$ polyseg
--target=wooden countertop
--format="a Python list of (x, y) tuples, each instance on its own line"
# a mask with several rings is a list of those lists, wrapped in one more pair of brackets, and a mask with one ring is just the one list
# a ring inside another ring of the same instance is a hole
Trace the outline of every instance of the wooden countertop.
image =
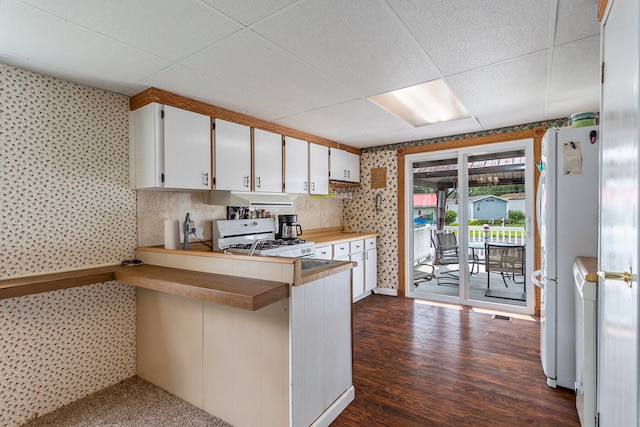
[(598, 282), (597, 267), (597, 258), (589, 257), (577, 257), (575, 262), (585, 280), (591, 282)]
[(344, 232), (341, 227), (336, 227), (334, 228), (330, 228), (310, 230), (303, 233), (300, 238), (310, 241), (312, 241), (318, 246), (328, 244), (342, 243), (345, 242), (373, 237), (378, 237), (379, 233), (362, 233)]
[(115, 266), (101, 267), (0, 280), (0, 299), (4, 299), (116, 280), (125, 283), (150, 289), (204, 300), (247, 310), (254, 311), (273, 303), (289, 297), (289, 287), (288, 283), (245, 278), (148, 265), (128, 266), (113, 265)]
[(153, 290), (194, 298), (238, 308), (253, 311), (289, 297), (289, 287), (287, 283), (237, 277), (232, 276), (148, 265), (139, 265), (130, 267), (120, 268), (115, 273), (115, 279), (121, 282)]

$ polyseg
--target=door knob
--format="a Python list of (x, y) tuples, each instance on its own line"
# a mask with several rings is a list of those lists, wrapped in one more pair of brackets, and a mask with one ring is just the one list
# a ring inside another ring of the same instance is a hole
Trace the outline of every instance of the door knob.
[(632, 279), (632, 271), (630, 266), (628, 269), (623, 272), (599, 271), (597, 272), (598, 276), (605, 280), (612, 280), (623, 281), (627, 283), (628, 287), (631, 287)]

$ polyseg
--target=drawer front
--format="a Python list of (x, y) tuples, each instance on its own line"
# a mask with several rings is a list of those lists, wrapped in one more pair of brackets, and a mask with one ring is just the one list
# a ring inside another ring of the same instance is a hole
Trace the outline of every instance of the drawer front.
[(365, 241), (361, 240), (350, 241), (350, 253), (352, 254), (356, 253), (363, 252), (364, 248), (364, 242)]
[(333, 258), (339, 258), (350, 255), (349, 254), (349, 244), (350, 243), (346, 242), (344, 243), (334, 244), (333, 247)]
[(325, 246), (319, 246), (315, 248), (315, 256), (313, 257), (320, 259), (325, 259), (329, 260), (332, 259), (332, 247), (331, 245), (327, 245)]
[(374, 238), (369, 238), (365, 239), (365, 250), (373, 249), (376, 248), (376, 237), (372, 237)]

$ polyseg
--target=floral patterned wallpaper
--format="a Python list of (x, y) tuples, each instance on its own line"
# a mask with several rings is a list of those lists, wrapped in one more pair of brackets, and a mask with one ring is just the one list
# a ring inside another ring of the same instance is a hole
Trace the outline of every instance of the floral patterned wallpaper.
[[(12, 276), (115, 263), (133, 257), (136, 244), (136, 193), (128, 188), (128, 119), (129, 101), (126, 97), (0, 64), (0, 213), (2, 228), (0, 235), (0, 279)], [(18, 426), (36, 414), (43, 414), (135, 374), (135, 289), (127, 285), (110, 282), (65, 290), (4, 300), (0, 300), (0, 426)]]

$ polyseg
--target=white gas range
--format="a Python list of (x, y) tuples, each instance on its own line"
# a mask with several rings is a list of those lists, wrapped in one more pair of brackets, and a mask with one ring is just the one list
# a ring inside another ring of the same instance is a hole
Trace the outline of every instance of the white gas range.
[(275, 234), (276, 228), (273, 218), (260, 218), (257, 219), (223, 220), (213, 221), (213, 242), (215, 246), (215, 250), (236, 253), (264, 256), (297, 257), (313, 257), (315, 253), (315, 243), (299, 239), (277, 239)]

